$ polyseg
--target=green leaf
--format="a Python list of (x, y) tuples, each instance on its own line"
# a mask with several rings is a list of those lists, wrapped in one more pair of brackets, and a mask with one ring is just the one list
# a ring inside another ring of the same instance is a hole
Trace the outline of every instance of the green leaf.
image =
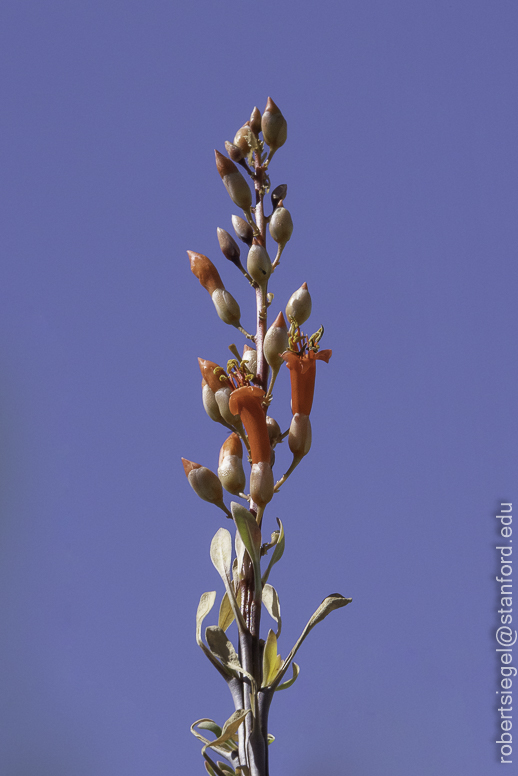
[(315, 625), (322, 621), (331, 611), (345, 606), (350, 603), (353, 599), (344, 597), (340, 594), (332, 594), (324, 599), (324, 600), (309, 620), (300, 637), (294, 647), (285, 660), (272, 686), (275, 690), (304, 640)]
[(209, 763), (205, 761), (204, 763), (205, 767), (206, 770), (209, 775), (210, 776), (217, 776), (216, 772), (215, 772), (209, 764)]
[(281, 659), (277, 652), (277, 639), (273, 631), (269, 630), (263, 653), (263, 679), (262, 686), (265, 687), (270, 685), (273, 681), (281, 666)]
[[(226, 591), (221, 602), (219, 613), (218, 626), (225, 632), (234, 620), (234, 615), (230, 601)], [(240, 599), (240, 590), (239, 589), (236, 599), (239, 606)]]
[(232, 514), (242, 541), (252, 561), (254, 570), (256, 599), (261, 596), (261, 576), (260, 563), (261, 533), (260, 529), (253, 515), (244, 507), (236, 502), (231, 502), (231, 508)]
[(279, 518), (276, 518), (279, 526), (279, 537), (275, 546), (268, 566), (262, 580), (262, 585), (266, 584), (273, 566), (276, 563), (280, 560), (284, 552), (285, 546), (285, 536), (283, 526)]
[(221, 736), (222, 730), (220, 726), (216, 724), (213, 720), (205, 719), (198, 722), (197, 724), (197, 728), (209, 730), (217, 737)]
[(219, 626), (210, 626), (206, 628), (205, 637), (208, 645), (212, 653), (221, 660), (225, 665), (241, 671), (242, 669), (238, 656), (232, 644), (228, 639), (224, 631)]
[(203, 620), (212, 609), (216, 598), (216, 591), (212, 591), (201, 594), (196, 616), (196, 640), (199, 645), (201, 642), (201, 629)]
[(290, 687), (296, 680), (300, 672), (300, 668), (297, 663), (293, 662), (292, 665), (293, 674), (292, 678), (281, 684), (276, 687), (276, 691), (284, 690)]
[(235, 772), (233, 768), (232, 768), (228, 765), (218, 760), (217, 764), (220, 769), (225, 776), (235, 776)]
[(224, 724), (221, 736), (211, 742), (208, 742), (202, 749), (202, 755), (208, 747), (214, 748), (228, 741), (238, 729), (248, 714), (251, 713), (250, 710), (238, 709), (231, 716)]
[(275, 589), (269, 584), (265, 584), (262, 593), (262, 600), (269, 614), (277, 622), (277, 630), (276, 634), (277, 640), (280, 636), (282, 623), (280, 612), (280, 605), (278, 595)]
[(239, 531), (236, 531), (235, 540), (235, 548), (236, 552), (238, 569), (241, 570), (243, 563), (244, 558), (244, 554), (246, 549), (240, 536)]
[[(231, 758), (232, 751), (234, 751), (238, 748), (232, 740), (219, 745), (215, 743), (218, 739), (211, 741), (199, 733), (195, 728), (199, 726), (203, 723), (210, 723), (213, 725), (217, 724), (212, 720), (207, 718), (203, 718), (196, 721), (191, 725), (190, 729), (193, 735), (205, 744), (205, 748), (208, 746), (212, 746), (216, 752), (227, 759)], [(205, 757), (204, 749), (202, 749), (202, 753)], [(215, 764), (211, 763), (214, 768)]]
[(275, 736), (271, 735), (273, 734), (268, 733), (267, 736), (267, 744), (269, 745), (275, 741)]
[(246, 624), (238, 605), (230, 579), (230, 574), (232, 550), (232, 542), (230, 533), (227, 529), (220, 528), (215, 535), (211, 543), (210, 554), (212, 562), (220, 575), (225, 585), (227, 595), (240, 631), (246, 631)]

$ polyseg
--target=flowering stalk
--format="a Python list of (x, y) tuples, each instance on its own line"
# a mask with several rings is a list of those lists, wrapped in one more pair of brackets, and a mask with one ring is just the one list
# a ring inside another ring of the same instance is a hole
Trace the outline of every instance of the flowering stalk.
[[(233, 214), (232, 223), (236, 236), (247, 248), (246, 269), (242, 261), (239, 245), (225, 229), (217, 228), (220, 251), (236, 267), (255, 292), (256, 334), (250, 335), (241, 325), (241, 307), (227, 290), (216, 267), (206, 255), (188, 250), (192, 272), (210, 294), (220, 320), (238, 329), (255, 347), (245, 342), (242, 356), (235, 344), (228, 345), (233, 356), (223, 368), (213, 361), (199, 358), (202, 381), (202, 402), (208, 417), (231, 431), (221, 445), (217, 473), (202, 465), (182, 458), (187, 479), (197, 496), (221, 509), (235, 523), (235, 559), (230, 531), (220, 527), (212, 541), (209, 555), (225, 586), (217, 626), (208, 626), (202, 639), (202, 622), (215, 603), (216, 592), (202, 594), (196, 618), (196, 641), (229, 687), (235, 711), (222, 726), (204, 718), (194, 723), (190, 730), (203, 744), (202, 752), (206, 772), (211, 776), (270, 776), (268, 748), (273, 739), (268, 730), (268, 714), (275, 692), (292, 686), (300, 670), (293, 658), (311, 629), (333, 610), (344, 606), (352, 600), (336, 593), (325, 598), (304, 628), (301, 637), (283, 661), (276, 645), (282, 628), (278, 593), (268, 582), (272, 568), (283, 556), (285, 540), (283, 524), (279, 519), (269, 541), (263, 541), (262, 531), (265, 510), (278, 490), (311, 448), (310, 412), (313, 404), (317, 360), (329, 362), (331, 350), (319, 350), (323, 327), (309, 337), (300, 330), (311, 314), (311, 299), (306, 283), (293, 293), (286, 306), (286, 320), (280, 311), (268, 328), (268, 310), (274, 298), (267, 288), (293, 230), (292, 216), (284, 206), (287, 190), (285, 183), (276, 187), (271, 195), (272, 213), (266, 216), (264, 202), (270, 187), (270, 163), (275, 152), (287, 141), (287, 123), (278, 106), (269, 98), (263, 114), (255, 107), (249, 120), (236, 133), (233, 142), (225, 142), (228, 158), (216, 150), (216, 167), (234, 204), (241, 208), (245, 219)], [(290, 373), (292, 421), (284, 434), (276, 420), (267, 414), (274, 398), (275, 381), (282, 372), (286, 376), (285, 364)], [(287, 437), (293, 459), (284, 474), (274, 487), (275, 448)], [(263, 604), (278, 627), (261, 638), (260, 631)], [(225, 633), (234, 621), (237, 628), (237, 650)], [(243, 443), (250, 463), (248, 494), (243, 463)], [(273, 263), (267, 247), (267, 230), (277, 247)], [(230, 510), (223, 499), (223, 490), (242, 500), (230, 503)], [(228, 762), (216, 761), (206, 750), (210, 749)], [(240, 165), (253, 185), (254, 199), (247, 180), (236, 164)], [(283, 680), (291, 665), (293, 673), (290, 679)]]

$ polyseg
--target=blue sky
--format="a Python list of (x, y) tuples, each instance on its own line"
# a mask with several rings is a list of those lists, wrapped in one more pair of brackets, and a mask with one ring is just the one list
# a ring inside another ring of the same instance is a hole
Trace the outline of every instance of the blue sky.
[[(215, 469), (223, 432), (205, 416), (201, 403), (197, 357), (223, 362), (239, 335), (219, 321), (206, 294), (189, 271), (186, 249), (209, 255), (242, 308), (244, 326), (253, 326), (253, 296), (241, 276), (219, 253), (215, 228), (230, 229), (234, 208), (217, 175), (213, 156), (270, 94), (288, 120), (288, 141), (271, 164), (272, 185), (286, 182), (295, 231), (272, 281), (275, 315), (304, 280), (313, 295), (312, 331), (325, 324), (323, 347), (334, 349), (332, 360), (319, 366), (313, 418), (313, 449), (266, 512), (266, 533), (280, 516), (286, 529), (286, 553), (270, 579), (280, 594), (283, 622), (280, 650), (285, 656), (324, 595), (338, 591), (354, 600), (317, 627), (299, 651), (300, 679), (271, 708), (272, 774), (342, 776), (486, 776), (497, 772), (496, 658), (497, 594), (496, 514), (501, 501), (512, 502), (516, 491), (517, 70), (516, 41), (518, 14), (515, 2), (388, 0), (307, 3), (234, 0), (180, 4), (169, 1), (5, 2), (0, 11), (1, 157), (0, 417), (1, 421), (0, 634), (0, 771), (8, 776), (130, 776), (203, 773), (198, 744), (187, 728), (198, 717), (225, 720), (232, 711), (229, 693), (194, 642), (194, 615), (201, 592), (222, 588), (208, 552), (222, 513), (197, 499), (185, 481), (180, 455)], [(290, 420), (287, 372), (272, 405), (283, 429)]]

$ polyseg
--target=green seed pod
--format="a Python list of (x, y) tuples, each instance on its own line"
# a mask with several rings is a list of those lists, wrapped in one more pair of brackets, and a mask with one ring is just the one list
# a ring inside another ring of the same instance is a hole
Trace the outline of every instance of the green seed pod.
[(229, 194), (232, 200), (237, 206), (246, 211), (250, 209), (252, 202), (252, 197), (250, 189), (245, 179), (231, 160), (222, 155), (219, 151), (215, 150), (216, 163), (218, 171)]
[(238, 216), (234, 215), (232, 217), (232, 224), (237, 236), (246, 244), (250, 247), (253, 242), (253, 237), (254, 235), (252, 226), (243, 219)]
[(261, 286), (266, 286), (268, 280), (272, 271), (272, 263), (265, 248), (258, 244), (253, 244), (248, 252), (247, 263), (247, 270), (252, 279)]
[(288, 210), (282, 206), (282, 199), (270, 219), (269, 226), (270, 234), (273, 240), (283, 247), (284, 247), (291, 237), (293, 230), (293, 224), (291, 216)]
[(263, 350), (265, 358), (270, 367), (278, 370), (283, 363), (281, 354), (288, 349), (289, 345), (288, 331), (282, 311), (268, 330), (264, 339)]
[(300, 288), (292, 294), (286, 307), (286, 316), (289, 322), (299, 326), (306, 322), (310, 315), (312, 306), (311, 297), (306, 282), (304, 282)]
[(261, 126), (264, 140), (271, 150), (271, 155), (286, 142), (287, 136), (287, 123), (279, 108), (269, 96), (267, 102), (264, 114), (262, 115)]

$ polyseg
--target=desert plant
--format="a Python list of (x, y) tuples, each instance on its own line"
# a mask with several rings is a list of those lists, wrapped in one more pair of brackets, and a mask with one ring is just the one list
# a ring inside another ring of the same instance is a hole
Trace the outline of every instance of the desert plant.
[[(262, 539), (265, 508), (311, 448), (311, 416), (317, 361), (329, 361), (332, 350), (320, 350), (323, 326), (309, 337), (301, 331), (311, 314), (311, 298), (306, 282), (290, 296), (284, 314), (280, 311), (268, 328), (268, 312), (274, 297), (268, 290), (270, 278), (278, 266), (293, 229), (291, 215), (284, 205), (288, 186), (277, 185), (271, 195), (272, 212), (266, 217), (263, 204), (270, 187), (270, 165), (275, 152), (284, 145), (287, 135), (287, 122), (276, 104), (269, 97), (263, 114), (255, 107), (249, 120), (237, 132), (232, 143), (224, 143), (228, 156), (215, 151), (217, 169), (234, 204), (243, 212), (244, 218), (232, 215), (233, 230), (248, 252), (243, 266), (240, 246), (224, 228), (216, 230), (222, 254), (238, 268), (255, 292), (256, 333), (251, 335), (242, 328), (239, 304), (226, 289), (213, 262), (204, 254), (188, 251), (192, 271), (211, 296), (220, 320), (240, 331), (245, 338), (243, 353), (230, 344), (232, 356), (224, 368), (211, 360), (199, 359), (202, 381), (202, 401), (208, 416), (230, 432), (221, 446), (217, 474), (203, 465), (182, 458), (187, 479), (197, 495), (222, 510), (235, 527), (235, 559), (231, 532), (221, 527), (212, 540), (209, 554), (226, 588), (220, 604), (218, 624), (207, 627), (202, 640), (202, 623), (215, 604), (216, 592), (206, 592), (201, 595), (196, 618), (196, 641), (228, 686), (236, 710), (222, 726), (207, 718), (197, 720), (190, 729), (201, 742), (206, 771), (212, 776), (269, 776), (268, 748), (273, 738), (268, 731), (268, 713), (275, 693), (291, 686), (300, 672), (293, 658), (311, 629), (332, 611), (352, 601), (337, 593), (326, 597), (310, 619), (294, 647), (283, 661), (278, 651), (281, 622), (279, 596), (269, 581), (272, 568), (282, 557), (285, 544), (284, 527), (280, 519), (268, 542)], [(284, 365), (288, 367), (291, 384), (291, 424), (284, 434), (270, 413), (275, 382)], [(275, 447), (287, 437), (292, 461), (276, 484), (274, 480)], [(265, 639), (260, 638), (261, 613), (263, 605), (276, 623), (276, 630), (269, 629)], [(239, 641), (235, 647), (225, 633), (235, 619)], [(276, 246), (276, 254), (272, 262), (266, 248), (267, 230)], [(250, 466), (248, 493), (242, 458), (246, 457)], [(222, 490), (240, 499), (226, 506)], [(255, 189), (255, 207), (252, 203), (252, 195), (247, 176)], [(213, 761), (217, 754), (228, 762)], [(291, 677), (284, 678), (291, 665)]]

